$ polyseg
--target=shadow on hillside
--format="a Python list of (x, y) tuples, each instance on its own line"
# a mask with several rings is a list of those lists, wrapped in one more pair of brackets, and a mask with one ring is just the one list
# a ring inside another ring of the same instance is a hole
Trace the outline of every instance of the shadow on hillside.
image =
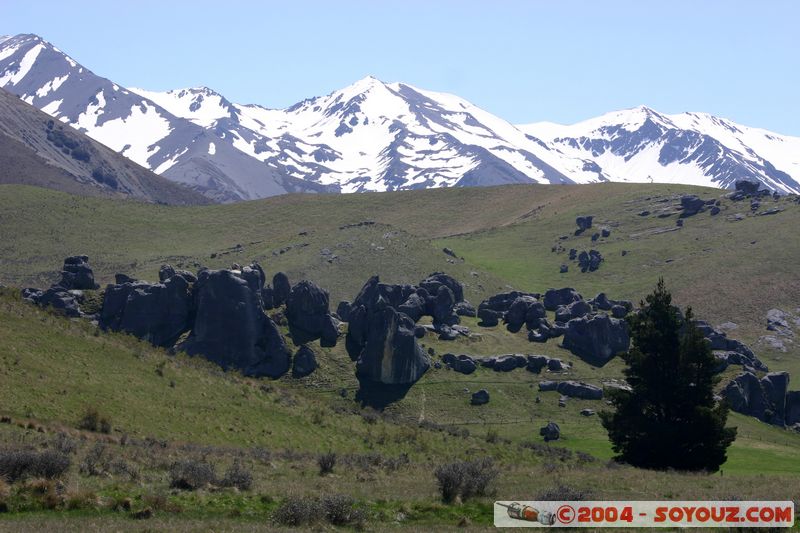
[(370, 381), (359, 379), (360, 386), (356, 394), (355, 399), (364, 407), (368, 406), (380, 411), (384, 410), (387, 406), (404, 398), (407, 393), (410, 389), (412, 385), (388, 385), (380, 383), (375, 383)]

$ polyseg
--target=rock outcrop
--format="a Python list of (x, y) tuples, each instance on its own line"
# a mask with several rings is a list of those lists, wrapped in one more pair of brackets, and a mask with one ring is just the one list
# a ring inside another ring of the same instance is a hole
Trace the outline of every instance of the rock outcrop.
[(175, 274), (174, 270), (169, 277), (163, 276), (162, 283), (152, 284), (137, 281), (106, 286), (99, 324), (101, 328), (128, 333), (161, 347), (171, 347), (181, 335), (192, 327), (194, 305), (190, 290), (190, 283), (181, 275)]
[(67, 290), (94, 290), (99, 288), (99, 285), (95, 283), (93, 272), (88, 263), (88, 256), (82, 255), (78, 256), (72, 256), (65, 259), (61, 275), (61, 279), (57, 285)]
[(729, 382), (721, 394), (727, 400), (734, 411), (751, 416), (768, 423), (781, 426), (792, 426), (800, 422), (800, 391), (788, 391), (790, 379), (788, 372), (777, 372), (769, 373), (759, 379), (753, 372), (745, 371)]
[(565, 396), (573, 398), (592, 400), (598, 400), (603, 398), (603, 389), (593, 385), (582, 382), (572, 381), (564, 381), (560, 382), (552, 381), (543, 381), (539, 383), (539, 390), (543, 392), (552, 391), (556, 391)]
[(417, 381), (430, 367), (430, 361), (427, 355), (418, 344), (415, 334), (415, 322), (407, 315), (395, 309), (415, 291), (409, 286), (394, 286), (380, 283), (376, 275), (366, 283), (354, 300), (350, 313), (350, 321), (345, 345), (350, 356), (356, 363), (356, 373), (361, 378), (373, 382), (395, 385), (410, 385)]
[(237, 368), (247, 375), (277, 377), (289, 371), (291, 355), (275, 323), (264, 313), (260, 295), (246, 279), (230, 270), (201, 270), (194, 288), (196, 315), (191, 335), (177, 347), (192, 355), (201, 355), (225, 368)]
[(329, 311), (329, 297), (327, 292), (311, 281), (303, 280), (293, 286), (286, 300), (286, 316), (289, 326), (290, 334), (296, 346), (319, 339), (322, 347), (331, 347), (336, 345), (338, 334), (338, 328), (335, 320)]
[(599, 314), (592, 317), (586, 316), (570, 320), (567, 324), (567, 328), (563, 340), (563, 347), (569, 350), (576, 355), (586, 360), (603, 364), (619, 353), (625, 352), (629, 349), (630, 339), (626, 321), (612, 318), (604, 314)]
[(292, 366), (292, 376), (296, 378), (301, 378), (309, 375), (315, 371), (318, 366), (315, 353), (308, 345), (303, 345), (299, 347), (294, 356)]

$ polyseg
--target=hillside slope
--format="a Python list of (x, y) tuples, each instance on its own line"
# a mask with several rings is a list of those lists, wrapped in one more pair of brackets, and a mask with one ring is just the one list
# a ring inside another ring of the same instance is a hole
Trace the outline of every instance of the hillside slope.
[[(55, 280), (62, 258), (77, 253), (89, 254), (100, 283), (110, 282), (117, 271), (152, 280), (161, 263), (220, 268), (257, 259), (268, 272), (286, 271), (292, 280), (311, 279), (330, 291), (333, 302), (352, 298), (370, 275), (379, 274), (385, 281), (415, 283), (435, 270), (450, 273), (465, 284), (466, 297), (474, 303), (509, 288), (541, 292), (549, 287), (573, 286), (588, 297), (603, 291), (621, 298), (640, 300), (663, 275), (680, 305), (693, 305), (700, 315), (716, 324), (731, 321), (738, 325), (737, 334), (750, 344), (766, 335), (766, 312), (773, 307), (794, 310), (800, 300), (800, 285), (793, 269), (800, 259), (800, 243), (795, 229), (800, 223), (800, 207), (792, 197), (762, 200), (762, 206), (751, 214), (750, 203), (721, 199), (720, 214), (712, 217), (708, 211), (683, 219), (683, 227), (677, 227), (679, 197), (690, 192), (708, 200), (720, 197), (720, 190), (670, 185), (600, 184), (584, 186), (520, 185), (479, 189), (449, 189), (351, 195), (290, 195), (232, 205), (177, 208), (109, 202), (14, 186), (0, 187), (0, 226), (8, 237), (0, 247), (0, 280), (6, 284), (46, 286)], [(569, 248), (599, 250), (605, 258), (598, 271), (583, 273), (567, 258)], [(611, 236), (592, 242), (590, 232), (574, 237), (576, 216), (594, 214), (596, 228), (608, 227)], [(798, 344), (785, 342), (786, 353), (765, 345), (766, 354), (800, 371)], [(457, 260), (442, 252), (445, 246), (454, 249)], [(99, 224), (105, 229), (100, 235), (92, 232)], [(62, 236), (65, 224), (73, 230)], [(777, 208), (776, 214), (758, 215)], [(353, 226), (366, 220), (375, 224)], [(562, 263), (570, 269), (560, 274)]]
[(212, 202), (199, 193), (157, 175), (83, 134), (55, 121), (51, 117), (5, 90), (0, 89), (0, 183), (30, 184), (77, 194), (138, 199), (150, 202), (181, 205), (200, 205)]
[[(479, 326), (476, 318), (461, 317), (474, 335), (447, 342), (427, 333), (420, 342), (437, 363), (446, 352), (482, 356), (510, 353), (535, 353), (571, 363), (566, 370), (534, 373), (521, 368), (504, 373), (480, 366), (468, 376), (435, 364), (402, 396), (379, 413), (359, 402), (355, 367), (342, 342), (327, 349), (311, 341), (320, 367), (306, 378), (250, 379), (183, 355), (173, 356), (129, 336), (103, 332), (87, 320), (67, 320), (22, 301), (16, 289), (0, 289), (0, 380), (0, 414), (14, 424), (0, 424), (0, 443), (50, 447), (62, 431), (78, 442), (68, 486), (91, 490), (96, 497), (56, 516), (86, 530), (89, 516), (99, 529), (123, 529), (131, 524), (115, 502), (127, 496), (132, 513), (161, 497), (150, 527), (175, 530), (199, 528), (192, 520), (219, 520), (221, 529), (274, 529), (275, 508), (294, 495), (347, 494), (366, 511), (370, 528), (447, 529), (461, 523), (476, 531), (490, 527), (492, 494), (457, 505), (440, 505), (433, 470), (448, 461), (492, 456), (498, 465), (497, 496), (532, 499), (563, 484), (597, 499), (750, 499), (786, 499), (799, 492), (800, 434), (732, 412), (728, 424), (739, 429), (721, 476), (647, 471), (606, 464), (614, 452), (597, 416), (583, 416), (580, 411), (607, 409), (605, 401), (571, 398), (561, 407), (558, 391), (539, 392), (541, 381), (570, 379), (600, 386), (623, 376), (620, 357), (598, 367), (583, 361), (554, 341), (531, 344), (526, 332)], [(800, 352), (787, 336), (784, 352), (761, 345), (767, 308), (798, 306), (800, 290), (793, 268), (800, 257), (800, 207), (794, 197), (765, 197), (752, 213), (749, 201), (735, 202), (715, 189), (669, 185), (600, 184), (581, 186), (520, 185), (477, 189), (444, 189), (351, 195), (290, 195), (226, 205), (176, 207), (84, 197), (19, 185), (0, 185), (0, 257), (0, 282), (12, 286), (43, 285), (55, 280), (64, 255), (87, 253), (101, 287), (118, 271), (152, 281), (164, 261), (193, 270), (202, 265), (217, 268), (258, 260), (269, 276), (283, 269), (293, 282), (306, 277), (331, 291), (332, 301), (352, 298), (370, 274), (389, 282), (416, 282), (434, 270), (444, 270), (465, 283), (465, 295), (473, 302), (510, 288), (543, 292), (548, 287), (574, 286), (587, 297), (606, 290), (611, 298), (641, 299), (663, 274), (679, 305), (693, 305), (699, 318), (728, 323), (729, 336), (749, 343), (770, 369), (800, 374)], [(220, 471), (237, 460), (254, 473), (251, 490), (209, 488), (190, 492), (169, 488), (170, 464), (189, 458), (216, 463)], [(18, 483), (10, 497), (12, 529), (42, 529), (44, 518), (44, 507)], [(105, 442), (105, 453), (139, 469), (136, 480), (119, 473), (92, 477), (79, 467), (98, 442)], [(88, 405), (97, 407), (114, 422), (110, 436), (75, 429)], [(680, 197), (687, 194), (721, 201), (716, 216), (707, 209), (678, 221)], [(567, 257), (571, 248), (600, 250), (605, 258), (597, 271), (582, 273)], [(318, 476), (317, 454), (338, 452), (334, 475)], [(561, 427), (561, 439), (544, 445), (537, 430), (551, 420)], [(593, 230), (575, 236), (577, 215), (594, 215)], [(470, 406), (470, 394), (485, 387), (492, 396), (488, 405)], [(733, 365), (722, 375), (725, 382), (741, 370)], [(591, 240), (603, 228), (611, 233)]]

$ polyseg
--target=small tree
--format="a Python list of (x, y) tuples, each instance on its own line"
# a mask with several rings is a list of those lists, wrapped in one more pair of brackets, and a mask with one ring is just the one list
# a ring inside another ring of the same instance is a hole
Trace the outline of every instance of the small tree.
[(643, 468), (717, 471), (726, 459), (726, 450), (736, 437), (736, 428), (725, 428), (729, 407), (724, 403), (715, 403), (712, 389), (719, 379), (713, 371), (717, 364), (710, 347), (694, 323), (691, 307), (683, 317), (678, 308), (671, 305), (671, 296), (661, 278), (655, 290), (642, 302), (640, 311), (628, 318), (632, 340), (632, 348), (623, 358), (627, 366), (624, 373), (632, 390), (614, 392), (611, 399), (616, 411), (600, 413), (603, 425), (607, 430), (618, 460)]

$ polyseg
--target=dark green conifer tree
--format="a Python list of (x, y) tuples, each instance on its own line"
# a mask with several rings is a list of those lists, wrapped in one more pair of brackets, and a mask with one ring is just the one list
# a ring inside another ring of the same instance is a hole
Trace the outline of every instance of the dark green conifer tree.
[(627, 365), (624, 373), (632, 390), (612, 393), (612, 401), (616, 411), (600, 413), (603, 426), (608, 430), (618, 460), (642, 468), (717, 471), (726, 459), (726, 450), (736, 437), (736, 428), (726, 428), (728, 404), (715, 402), (713, 389), (719, 378), (713, 373), (717, 363), (710, 347), (694, 323), (691, 307), (683, 316), (678, 308), (671, 305), (671, 296), (661, 278), (655, 290), (641, 303), (641, 310), (628, 318), (632, 342), (631, 350), (623, 357)]

